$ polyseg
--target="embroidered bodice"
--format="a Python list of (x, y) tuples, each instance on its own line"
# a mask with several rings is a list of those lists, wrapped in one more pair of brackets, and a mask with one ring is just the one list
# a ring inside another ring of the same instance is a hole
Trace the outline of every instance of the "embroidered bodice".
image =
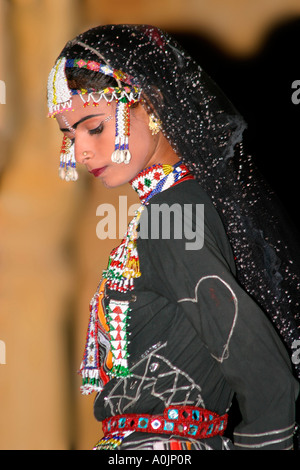
[(141, 204), (134, 216), (120, 245), (113, 250), (110, 255), (107, 268), (102, 272), (102, 280), (90, 304), (90, 318), (84, 355), (80, 370), (83, 380), (83, 384), (81, 388), (83, 394), (88, 394), (102, 389), (112, 376), (126, 376), (130, 374), (127, 359), (128, 338), (127, 329), (130, 311), (129, 302), (126, 300), (110, 302), (106, 309), (103, 308), (102, 295), (105, 288), (123, 293), (134, 289), (134, 279), (141, 276), (137, 244), (137, 230), (140, 218), (143, 210), (153, 196), (187, 179), (194, 179), (185, 165), (179, 162), (175, 165), (154, 165), (142, 171), (130, 182), (133, 188), (139, 195)]

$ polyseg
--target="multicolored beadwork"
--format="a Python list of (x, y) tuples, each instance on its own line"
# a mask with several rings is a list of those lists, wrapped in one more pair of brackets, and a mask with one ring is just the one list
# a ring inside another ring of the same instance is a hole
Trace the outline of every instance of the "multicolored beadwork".
[(128, 164), (131, 159), (131, 155), (129, 151), (129, 145), (130, 123), (130, 104), (125, 97), (117, 101), (116, 110), (116, 123), (115, 144), (115, 148), (113, 154), (112, 152), (111, 160), (116, 163), (123, 163)]
[(131, 434), (131, 432), (119, 432), (117, 433), (112, 433), (102, 437), (94, 447), (93, 450), (114, 450), (118, 448), (120, 446), (127, 435)]
[(165, 190), (181, 181), (193, 178), (188, 169), (185, 165), (179, 163), (174, 166), (168, 165), (155, 165), (143, 171), (131, 181), (131, 185), (138, 193), (141, 201), (141, 205), (135, 214), (135, 216), (130, 223), (126, 234), (120, 245), (111, 252), (107, 269), (103, 271), (103, 277), (107, 279), (107, 287), (112, 290), (123, 292), (134, 289), (134, 279), (141, 275), (136, 242), (137, 240), (137, 230), (142, 212), (145, 206), (154, 195)]
[(113, 358), (113, 366), (110, 375), (113, 376), (122, 377), (130, 375), (127, 359), (128, 357), (128, 341), (127, 324), (128, 324), (130, 309), (128, 301), (110, 300), (109, 304), (106, 311), (106, 317), (109, 329), (111, 349)]
[(131, 182), (132, 187), (138, 194), (142, 204), (147, 205), (148, 201), (155, 195), (165, 190), (181, 181), (189, 179), (194, 179), (187, 166), (180, 162), (173, 166), (169, 165), (155, 165), (146, 169), (137, 175)]
[(109, 381), (109, 365), (107, 360), (109, 355), (110, 349), (108, 328), (106, 328), (105, 321), (100, 321), (101, 316), (99, 310), (101, 298), (99, 293), (97, 290), (90, 303), (90, 315), (86, 341), (84, 355), (79, 372), (82, 377), (81, 393), (84, 395), (88, 395), (95, 391), (98, 392), (102, 390), (104, 385)]
[(169, 165), (156, 165), (144, 170), (131, 181), (132, 187), (139, 193), (141, 204), (128, 226), (127, 232), (120, 245), (111, 252), (107, 268), (102, 273), (103, 279), (90, 305), (90, 319), (84, 357), (79, 371), (83, 378), (83, 383), (81, 390), (83, 394), (89, 394), (95, 391), (101, 391), (106, 383), (113, 377), (124, 377), (130, 375), (128, 360), (128, 325), (130, 318), (130, 310), (129, 301), (111, 299), (105, 310), (103, 302), (104, 289), (125, 293), (134, 289), (134, 279), (141, 276), (137, 247), (138, 227), (142, 213), (151, 198), (156, 194), (167, 189), (171, 186), (187, 179), (193, 178), (185, 165), (179, 163), (173, 166)]
[(73, 58), (75, 59), (67, 59), (65, 63), (65, 67), (77, 68), (86, 69), (96, 72), (102, 73), (102, 74), (110, 76), (125, 83), (130, 84), (132, 83), (132, 77), (131, 77), (120, 70), (115, 69), (111, 67), (107, 64), (100, 63), (95, 61), (79, 59)]
[(127, 325), (128, 325), (130, 309), (128, 301), (114, 300), (110, 300), (106, 310), (103, 302), (106, 279), (100, 283), (99, 290), (94, 296), (90, 304), (90, 316), (84, 355), (79, 372), (82, 377), (81, 393), (85, 395), (101, 391), (106, 383), (113, 377), (124, 377), (130, 375), (128, 364), (128, 340)]
[(140, 277), (141, 273), (140, 270), (139, 261), (136, 242), (137, 238), (137, 229), (144, 206), (142, 204), (136, 212), (135, 216), (129, 224), (127, 232), (121, 244), (111, 252), (107, 269), (103, 271), (103, 277), (107, 279), (107, 287), (112, 290), (116, 290), (120, 292), (126, 292), (134, 288), (134, 279)]
[[(84, 104), (88, 104), (92, 100), (95, 105), (103, 98), (110, 102), (113, 100), (124, 100), (129, 103), (139, 102), (141, 95), (141, 90), (132, 85), (128, 75), (124, 74), (122, 71), (113, 69), (106, 64), (102, 64), (92, 61), (86, 61), (82, 59), (67, 59), (63, 57), (57, 60), (49, 75), (47, 86), (48, 117), (54, 117), (59, 113), (72, 110), (72, 97), (75, 95), (87, 95), (83, 98)], [(72, 67), (85, 68), (89, 70), (96, 71), (112, 77), (119, 81), (120, 80), (128, 85), (106, 88), (103, 90), (75, 90), (69, 89), (65, 71), (66, 67)]]
[(141, 92), (138, 88), (134, 87), (131, 88), (126, 86), (122, 88), (118, 87), (107, 87), (100, 91), (92, 89), (71, 90), (72, 96), (79, 96), (83, 102), (83, 106), (86, 107), (91, 104), (97, 106), (99, 102), (103, 99), (108, 103), (110, 103), (115, 100), (116, 102), (123, 101), (131, 105), (139, 101), (141, 96)]
[(54, 66), (50, 72), (48, 79), (47, 88), (47, 93), (48, 107), (49, 111), (48, 116), (53, 116), (59, 112), (63, 110), (67, 110), (72, 109), (72, 94), (68, 86), (65, 70), (66, 58), (61, 58), (57, 60)]
[(62, 180), (69, 181), (77, 181), (78, 177), (78, 173), (76, 169), (76, 164), (74, 148), (73, 142), (68, 137), (64, 136), (62, 144), (60, 157), (59, 176)]
[[(123, 163), (128, 164), (132, 158), (129, 149), (130, 119), (130, 107), (135, 103), (139, 102), (141, 98), (141, 90), (135, 86), (123, 85), (119, 80), (130, 82), (129, 77), (121, 71), (113, 69), (106, 64), (80, 59), (73, 59), (59, 58), (52, 69), (49, 75), (47, 89), (49, 114), (48, 112), (48, 117), (54, 117), (58, 114), (63, 112), (72, 110), (72, 98), (77, 95), (81, 98), (84, 107), (91, 105), (98, 106), (100, 100), (105, 99), (107, 103), (116, 100), (116, 123), (115, 146), (114, 151), (111, 157), (112, 161), (116, 163)], [(102, 90), (88, 89), (69, 89), (65, 69), (71, 67), (86, 69), (104, 74), (115, 78), (118, 82), (119, 86), (115, 87), (107, 87)], [(72, 149), (73, 155), (66, 160), (66, 140), (64, 140), (61, 155), (59, 173), (60, 178), (69, 181), (76, 181), (78, 177), (75, 160), (74, 149)]]

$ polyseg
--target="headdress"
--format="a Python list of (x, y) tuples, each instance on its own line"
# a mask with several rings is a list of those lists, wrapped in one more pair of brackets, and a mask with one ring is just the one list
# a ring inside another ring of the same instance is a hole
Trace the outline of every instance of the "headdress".
[[(72, 110), (72, 98), (77, 95), (81, 98), (84, 107), (92, 103), (96, 106), (102, 98), (109, 102), (116, 101), (116, 120), (115, 147), (111, 158), (113, 162), (129, 164), (131, 157), (129, 149), (130, 119), (129, 112), (131, 106), (140, 100), (141, 90), (131, 83), (131, 78), (120, 70), (112, 69), (105, 61), (100, 55), (102, 63), (94, 60), (85, 60), (82, 58), (73, 58), (59, 57), (48, 76), (47, 96), (49, 113), (48, 117), (55, 117), (57, 114)], [(66, 68), (75, 68), (84, 69), (106, 75), (115, 79), (118, 85), (115, 87), (107, 87), (101, 90), (93, 89), (69, 89), (66, 73)], [(71, 139), (64, 137), (63, 140), (60, 159), (59, 174), (60, 178), (69, 181), (76, 181), (78, 177), (74, 152)], [(95, 50), (95, 54), (99, 55)]]
[[(292, 355), (294, 340), (299, 340), (300, 317), (299, 301), (300, 297), (299, 254), (298, 243), (277, 199), (257, 171), (250, 156), (243, 154), (243, 135), (246, 125), (243, 119), (231, 103), (202, 69), (169, 35), (154, 27), (143, 25), (108, 25), (91, 29), (66, 44), (59, 57), (56, 79), (62, 76), (63, 63), (67, 67), (71, 60), (77, 59), (76, 66), (97, 67), (102, 74), (106, 66), (110, 72), (122, 71), (118, 79), (124, 84), (142, 91), (144, 106), (160, 120), (162, 131), (183, 162), (189, 167), (202, 187), (211, 198), (223, 222), (235, 256), (238, 280), (250, 296), (254, 298), (271, 319)], [(68, 105), (71, 95), (58, 87), (56, 91)], [(56, 110), (55, 96), (50, 93), (50, 100)], [(300, 365), (294, 364), (296, 373), (300, 377)], [(56, 82), (53, 73), (52, 81)]]

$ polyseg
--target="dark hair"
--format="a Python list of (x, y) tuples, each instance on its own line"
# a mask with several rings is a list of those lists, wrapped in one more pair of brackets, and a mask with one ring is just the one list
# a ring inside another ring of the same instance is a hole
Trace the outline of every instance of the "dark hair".
[(78, 90), (83, 89), (94, 89), (99, 91), (108, 87), (116, 87), (119, 85), (114, 78), (110, 76), (97, 72), (85, 69), (80, 68), (66, 67), (66, 76), (68, 81), (68, 85), (70, 89)]
[[(120, 86), (117, 82), (113, 77), (97, 72), (86, 69), (71, 67), (66, 67), (65, 71), (68, 82), (68, 86), (70, 89), (77, 90), (86, 89), (84, 90), (92, 89), (98, 91), (100, 91), (106, 88), (110, 87), (114, 88)], [(138, 106), (138, 102), (132, 104), (130, 108), (135, 108)], [(124, 84), (121, 81), (121, 85), (128, 86)]]

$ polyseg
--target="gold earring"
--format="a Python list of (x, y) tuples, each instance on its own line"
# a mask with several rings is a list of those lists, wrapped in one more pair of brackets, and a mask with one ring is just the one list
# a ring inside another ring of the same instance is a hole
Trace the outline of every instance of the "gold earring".
[(162, 122), (153, 114), (152, 113), (149, 117), (149, 128), (152, 133), (152, 135), (155, 135), (159, 133), (161, 129)]

